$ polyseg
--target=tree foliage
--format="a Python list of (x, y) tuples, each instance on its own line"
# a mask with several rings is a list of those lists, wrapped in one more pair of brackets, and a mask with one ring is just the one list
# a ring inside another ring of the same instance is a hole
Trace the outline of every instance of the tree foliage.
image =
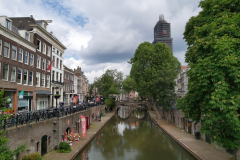
[[(10, 140), (6, 138), (4, 134), (5, 134), (6, 130), (2, 131), (0, 131), (0, 160), (13, 160), (13, 156), (16, 155), (17, 155), (21, 152), (25, 151), (26, 149), (27, 148), (23, 145), (17, 147), (17, 149), (13, 150), (12, 151), (8, 145), (8, 141)], [(2, 89), (0, 92), (0, 104), (2, 105), (7, 103), (7, 101), (8, 97), (4, 97), (4, 92)], [(0, 122), (2, 122), (6, 120), (9, 116), (10, 115), (0, 115)], [(1, 126), (3, 124), (1, 123), (0, 123)]]
[(89, 93), (91, 96), (93, 93), (94, 86), (93, 84), (90, 86)]
[(99, 91), (100, 95), (107, 97), (110, 95), (115, 94), (120, 94), (120, 90), (122, 85), (123, 77), (123, 73), (121, 71), (117, 71), (117, 69), (113, 70), (109, 70), (109, 68), (103, 75), (94, 79), (94, 83), (93, 85), (98, 88), (98, 93)]
[(110, 109), (114, 107), (116, 104), (116, 102), (111, 98), (106, 98), (104, 102), (106, 106)]
[(133, 90), (134, 91), (136, 91), (136, 84), (134, 80), (134, 79), (129, 76), (127, 76), (123, 81), (123, 92), (125, 93), (129, 92), (128, 93)]
[(185, 28), (184, 37), (188, 45), (188, 49), (186, 55), (186, 62), (188, 62), (191, 68), (187, 73), (189, 77), (188, 89), (189, 91), (184, 98), (179, 100), (177, 106), (182, 108), (185, 113), (185, 116), (197, 122), (202, 122), (201, 132), (211, 134), (213, 141), (216, 141), (221, 144), (226, 148), (233, 148), (240, 147), (240, 123), (239, 119), (240, 91), (240, 44), (240, 27), (240, 12), (240, 2), (235, 0), (206, 0), (200, 2), (199, 6), (202, 10), (197, 17), (191, 17)]
[(169, 103), (172, 101), (173, 97), (175, 83), (174, 80), (179, 72), (181, 67), (180, 62), (173, 55), (170, 49), (166, 44), (162, 43), (158, 43), (154, 45), (148, 42), (144, 42), (139, 45), (137, 49), (133, 58), (131, 58), (130, 63), (132, 66), (130, 74), (133, 78), (136, 83), (136, 89), (142, 97), (147, 97), (153, 100), (156, 107), (156, 101), (158, 100), (159, 105), (165, 108), (169, 108), (171, 104)]

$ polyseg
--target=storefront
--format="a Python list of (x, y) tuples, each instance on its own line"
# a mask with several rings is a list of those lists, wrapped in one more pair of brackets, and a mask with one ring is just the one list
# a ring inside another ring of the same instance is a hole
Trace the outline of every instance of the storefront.
[(45, 91), (39, 90), (35, 90), (36, 95), (35, 104), (35, 110), (38, 110), (45, 109), (49, 108), (49, 101), (51, 93), (51, 91)]
[[(23, 89), (24, 94), (23, 92), (23, 97), (18, 96), (18, 106), (17, 104), (18, 108), (18, 111), (32, 111), (32, 106), (33, 94), (32, 92), (24, 91)], [(19, 91), (19, 95), (21, 92), (22, 91)]]

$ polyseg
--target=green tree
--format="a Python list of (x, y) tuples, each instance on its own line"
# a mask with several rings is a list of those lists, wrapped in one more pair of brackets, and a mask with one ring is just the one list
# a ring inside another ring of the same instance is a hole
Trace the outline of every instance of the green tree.
[(94, 83), (93, 85), (98, 88), (98, 91), (100, 95), (107, 97), (109, 97), (109, 95), (118, 94), (120, 94), (121, 90), (120, 90), (122, 85), (123, 77), (123, 73), (120, 71), (114, 70), (110, 70), (108, 69), (103, 75), (94, 79)]
[(136, 84), (134, 80), (134, 79), (129, 76), (127, 76), (123, 81), (122, 85), (123, 83), (123, 87), (122, 88), (124, 93), (129, 93), (131, 91), (135, 91), (136, 89)]
[[(12, 151), (8, 145), (7, 146), (9, 139), (6, 138), (4, 134), (5, 134), (6, 130), (3, 131), (0, 131), (0, 160), (13, 160), (13, 156), (16, 155), (17, 155), (21, 152), (25, 151), (26, 147), (23, 145), (17, 147), (17, 149), (13, 150)], [(4, 92), (2, 89), (0, 92), (0, 103), (1, 105), (5, 105), (7, 102), (8, 97), (4, 97)], [(6, 120), (9, 116), (10, 115), (0, 115), (0, 122), (2, 122)], [(1, 126), (3, 124), (1, 123), (0, 123)]]
[(191, 17), (185, 28), (184, 37), (188, 45), (188, 49), (186, 53), (186, 62), (188, 62), (191, 68), (187, 73), (189, 77), (188, 92), (183, 99), (178, 100), (177, 106), (182, 108), (186, 117), (198, 122), (202, 123), (201, 132), (211, 135), (213, 141), (217, 141), (221, 145), (226, 148), (233, 148), (240, 147), (240, 123), (239, 119), (240, 93), (240, 62), (240, 44), (239, 46), (240, 40), (240, 20), (240, 10), (239, 1), (233, 0), (205, 0), (200, 2), (199, 6), (202, 10), (197, 17)]
[(132, 66), (130, 74), (133, 78), (136, 83), (136, 89), (139, 93), (142, 96), (152, 100), (154, 107), (157, 113), (159, 118), (161, 118), (157, 110), (157, 100), (159, 105), (165, 109), (169, 109), (171, 102), (173, 99), (174, 88), (175, 84), (174, 80), (179, 72), (181, 67), (180, 62), (173, 55), (170, 49), (167, 45), (162, 43), (158, 43), (154, 45), (148, 42), (144, 42), (139, 45), (137, 49), (133, 58), (131, 58), (130, 63)]
[(94, 86), (93, 84), (90, 86), (89, 93), (91, 96), (93, 93)]

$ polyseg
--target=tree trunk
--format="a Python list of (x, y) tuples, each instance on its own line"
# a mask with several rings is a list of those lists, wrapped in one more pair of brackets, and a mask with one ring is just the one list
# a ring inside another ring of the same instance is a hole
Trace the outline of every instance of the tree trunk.
[(157, 108), (157, 104), (155, 100), (153, 102), (153, 109), (156, 111), (157, 119), (160, 119), (161, 121), (162, 117)]
[(240, 160), (240, 149), (236, 148), (233, 150), (233, 156), (234, 160)]

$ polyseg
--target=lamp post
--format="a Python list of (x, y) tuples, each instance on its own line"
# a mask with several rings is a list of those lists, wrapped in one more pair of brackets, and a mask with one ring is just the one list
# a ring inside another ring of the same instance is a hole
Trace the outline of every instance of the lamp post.
[(57, 108), (57, 99), (61, 98), (60, 97), (59, 91), (59, 87), (55, 87), (56, 93), (54, 96), (56, 100), (56, 110)]

